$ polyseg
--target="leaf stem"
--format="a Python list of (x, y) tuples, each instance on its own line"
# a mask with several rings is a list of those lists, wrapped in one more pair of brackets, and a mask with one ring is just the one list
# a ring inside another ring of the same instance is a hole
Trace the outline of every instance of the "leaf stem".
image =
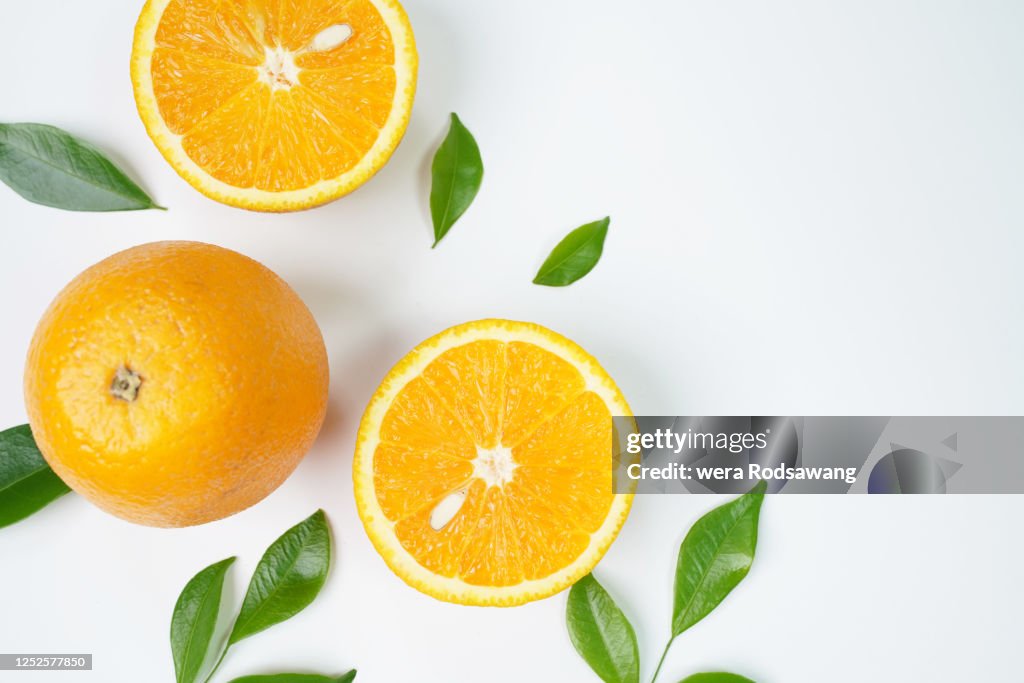
[(655, 683), (668, 653), (676, 637), (674, 634), (668, 641), (664, 649), (650, 683)]
[(209, 673), (204, 680), (204, 683), (208, 683), (212, 678), (219, 668), (232, 644), (229, 643), (225, 645), (220, 656)]

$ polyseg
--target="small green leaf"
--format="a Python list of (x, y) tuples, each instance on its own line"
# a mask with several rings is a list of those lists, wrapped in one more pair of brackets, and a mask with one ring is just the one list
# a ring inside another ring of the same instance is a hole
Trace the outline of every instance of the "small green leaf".
[(0, 431), (0, 528), (26, 518), (70, 491), (66, 484), (51, 470), (37, 447), (28, 424)]
[(739, 675), (722, 672), (710, 672), (694, 674), (680, 681), (680, 683), (755, 683), (750, 679)]
[(571, 588), (567, 602), (566, 619), (570, 637), (576, 650), (604, 683), (636, 683), (639, 679), (639, 652), (635, 632), (629, 621), (611, 597), (592, 575), (588, 574)]
[(0, 179), (20, 195), (31, 202), (57, 208), (78, 211), (119, 211), (161, 208), (148, 195), (100, 151), (92, 145), (56, 127), (32, 123), (0, 124)]
[(584, 225), (572, 231), (558, 243), (544, 262), (533, 281), (534, 284), (559, 287), (571, 284), (588, 274), (596, 265), (601, 257), (605, 240), (611, 219), (607, 217), (598, 221)]
[(479, 148), (472, 134), (462, 123), (456, 114), (452, 113), (449, 132), (435, 154), (432, 164), (432, 181), (430, 205), (435, 238), (433, 248), (437, 245), (455, 223), (471, 205), (481, 186), (484, 170)]
[(234, 679), (229, 683), (350, 683), (356, 678), (356, 670), (351, 670), (345, 674), (335, 677), (313, 674), (304, 674), (286, 673), (266, 675), (251, 675)]
[(198, 680), (209, 649), (217, 621), (226, 573), (236, 559), (231, 557), (209, 566), (202, 570), (190, 580), (182, 591), (175, 606), (171, 623), (170, 638), (177, 683), (192, 683)]
[(709, 512), (694, 524), (681, 545), (676, 569), (672, 631), (674, 638), (707, 616), (740, 582), (747, 574), (752, 564), (756, 548), (759, 514), (766, 488), (765, 481), (760, 481), (750, 492)]
[(329, 569), (331, 549), (330, 531), (323, 511), (319, 510), (307, 519), (288, 530), (268, 548), (256, 568), (228, 642), (232, 644), (290, 618), (310, 604), (323, 587)]

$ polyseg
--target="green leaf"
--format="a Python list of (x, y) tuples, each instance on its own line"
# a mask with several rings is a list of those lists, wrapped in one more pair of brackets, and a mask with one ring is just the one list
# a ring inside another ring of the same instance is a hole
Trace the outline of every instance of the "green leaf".
[(226, 573), (236, 558), (231, 557), (209, 566), (199, 572), (188, 582), (178, 598), (171, 620), (170, 638), (177, 683), (192, 683), (198, 679), (207, 655), (217, 622)]
[(472, 134), (462, 123), (456, 114), (452, 112), (449, 132), (435, 154), (432, 164), (432, 181), (430, 204), (435, 239), (433, 247), (437, 245), (455, 223), (471, 205), (481, 186), (484, 170), (479, 148)]
[(694, 524), (681, 545), (676, 569), (672, 631), (674, 638), (707, 616), (740, 582), (747, 574), (752, 564), (756, 548), (759, 514), (766, 487), (765, 481), (760, 481), (750, 492), (709, 512)]
[(606, 218), (584, 225), (572, 231), (558, 243), (544, 262), (533, 281), (534, 284), (557, 287), (572, 284), (586, 275), (595, 267), (601, 256), (611, 218)]
[(51, 470), (37, 447), (28, 424), (0, 431), (0, 529), (31, 515), (70, 491), (66, 484)]
[(611, 597), (592, 575), (588, 574), (571, 588), (566, 609), (566, 621), (572, 643), (578, 652), (604, 683), (636, 683), (639, 679), (639, 652), (635, 632), (629, 621)]
[(319, 510), (307, 519), (288, 530), (268, 548), (256, 568), (228, 642), (232, 644), (290, 618), (310, 604), (319, 593), (325, 582), (329, 568), (331, 549), (330, 531), (323, 511)]
[(680, 683), (755, 683), (750, 679), (739, 675), (722, 672), (710, 672), (694, 674), (680, 681)]
[(99, 150), (90, 144), (56, 127), (32, 123), (0, 124), (0, 179), (20, 195), (31, 202), (57, 208), (78, 211), (118, 211), (163, 208), (155, 204), (149, 196)]
[(304, 674), (286, 673), (266, 675), (251, 675), (234, 679), (229, 683), (350, 683), (356, 678), (356, 670), (351, 670), (345, 674), (335, 677), (313, 674)]

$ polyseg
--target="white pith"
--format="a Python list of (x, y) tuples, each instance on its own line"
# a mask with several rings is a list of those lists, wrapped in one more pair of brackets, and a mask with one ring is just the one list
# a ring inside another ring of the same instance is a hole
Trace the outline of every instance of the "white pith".
[(265, 63), (259, 67), (259, 78), (273, 90), (289, 89), (298, 82), (299, 70), (295, 63), (294, 54), (287, 49), (279, 47), (265, 47)]
[(480, 479), (489, 487), (493, 486), (502, 487), (511, 481), (517, 465), (513, 457), (511, 449), (500, 446), (492, 449), (478, 448), (477, 457), (473, 460), (474, 468), (474, 476)]

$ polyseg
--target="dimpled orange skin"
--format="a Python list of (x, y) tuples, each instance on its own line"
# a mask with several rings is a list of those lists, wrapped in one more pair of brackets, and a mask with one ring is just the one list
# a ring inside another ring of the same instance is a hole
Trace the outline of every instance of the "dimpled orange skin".
[[(32, 340), (25, 372), (25, 397), (33, 434), (50, 467), (74, 490), (108, 512), (129, 521), (150, 526), (183, 527), (221, 519), (255, 504), (277, 488), (291, 473), (314, 442), (325, 415), (328, 389), (328, 362), (320, 329), (301, 299), (282, 279), (254, 260), (227, 249), (195, 242), (158, 242), (120, 252), (84, 271), (60, 293), (43, 317)], [(115, 379), (138, 378), (138, 387), (115, 386)]]

